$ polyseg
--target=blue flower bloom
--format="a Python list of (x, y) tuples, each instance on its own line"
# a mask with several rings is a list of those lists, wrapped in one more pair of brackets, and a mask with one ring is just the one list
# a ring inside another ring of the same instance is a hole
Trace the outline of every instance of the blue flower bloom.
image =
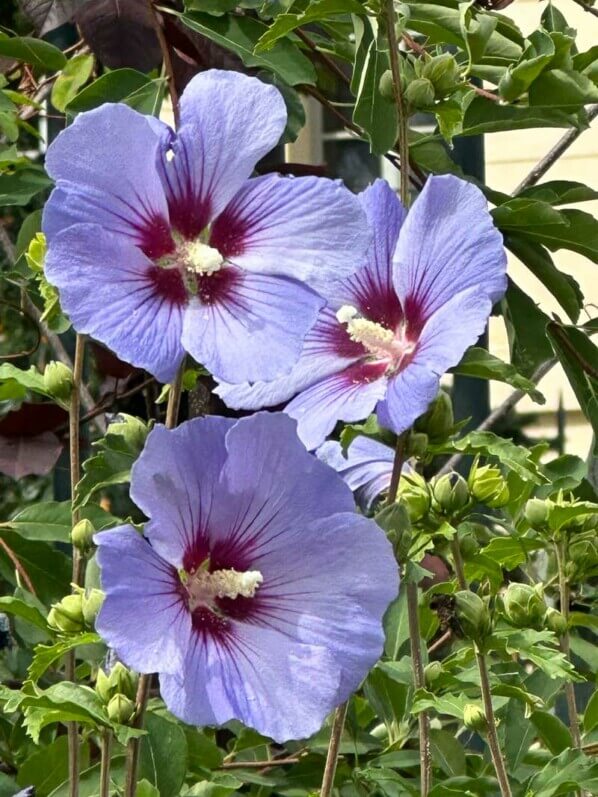
[(186, 351), (221, 379), (241, 381), (277, 378), (291, 369), (324, 301), (312, 289), (336, 275), (348, 275), (368, 245), (367, 221), (357, 199), (338, 182), (313, 177), (291, 178), (272, 174), (249, 179), (256, 163), (279, 142), (287, 120), (284, 102), (277, 88), (238, 73), (213, 70), (198, 75), (188, 85), (180, 102), (180, 126), (176, 133), (153, 117), (144, 116), (122, 104), (109, 104), (78, 116), (73, 124), (61, 133), (47, 151), (46, 167), (57, 184), (44, 210), (43, 228), (48, 240), (47, 279), (59, 289), (62, 305), (76, 329), (106, 343), (120, 358), (145, 369), (163, 381), (171, 381)]
[[(368, 510), (379, 496), (387, 490), (390, 485), (392, 474), (395, 453), (392, 447), (371, 438), (360, 435), (353, 440), (344, 453), (340, 443), (335, 441), (326, 441), (316, 452), (318, 458), (336, 470), (354, 493), (357, 501), (364, 509)], [(410, 468), (407, 464), (403, 468)]]
[(351, 492), (335, 471), (307, 452), (297, 437), (295, 422), (283, 413), (262, 413), (237, 421), (216, 417), (192, 420), (171, 431), (155, 426), (132, 472), (131, 497), (150, 519), (142, 536), (129, 525), (95, 535), (105, 597), (96, 628), (122, 661), (143, 673), (160, 672), (161, 694), (170, 710), (187, 723), (215, 726), (236, 719), (279, 741), (309, 736), (320, 727), (328, 713), (351, 694), (380, 655), (383, 645), (382, 616), (398, 589), (398, 573), (390, 545), (376, 523), (356, 513)]
[(352, 276), (329, 287), (325, 294), (329, 302), (305, 340), (302, 356), (285, 379), (242, 384), (220, 384), (216, 392), (233, 408), (253, 409), (281, 404), (294, 397), (284, 410), (298, 421), (298, 434), (309, 449), (318, 447), (339, 421), (356, 422), (375, 410), (381, 425), (400, 434), (424, 413), (438, 391), (441, 374), (456, 364), (484, 330), (493, 305), (506, 290), (506, 259), (500, 233), (493, 225), (484, 196), (476, 186), (452, 176), (430, 177), (408, 214), (390, 187), (381, 180), (359, 195), (374, 233), (365, 264)]

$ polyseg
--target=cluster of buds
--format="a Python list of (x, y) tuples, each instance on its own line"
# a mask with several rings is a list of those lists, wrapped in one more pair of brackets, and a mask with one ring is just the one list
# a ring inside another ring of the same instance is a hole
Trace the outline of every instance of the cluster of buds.
[(547, 611), (542, 585), (538, 584), (534, 586), (520, 583), (511, 583), (502, 595), (502, 604), (505, 617), (511, 625), (521, 628), (532, 628), (539, 629), (543, 627)]
[(462, 590), (455, 593), (454, 598), (455, 617), (459, 627), (464, 636), (476, 643), (478, 647), (483, 648), (484, 643), (492, 631), (492, 621), (487, 602), (475, 593), (469, 590)]
[(111, 721), (120, 724), (126, 724), (133, 719), (135, 712), (135, 698), (138, 680), (137, 675), (124, 666), (121, 662), (116, 662), (107, 675), (103, 669), (99, 668), (96, 680), (95, 691), (106, 706), (107, 713)]
[(438, 515), (455, 520), (459, 519), (470, 507), (472, 503), (469, 488), (464, 478), (455, 471), (433, 479), (430, 484), (432, 493), (432, 507)]
[(477, 457), (469, 473), (468, 482), (469, 488), (474, 501), (482, 503), (491, 508), (500, 508), (504, 506), (508, 503), (510, 495), (508, 485), (501, 471), (498, 467), (488, 465), (480, 466)]
[[(402, 87), (405, 98), (411, 110), (426, 110), (432, 108), (436, 101), (444, 99), (462, 84), (461, 71), (460, 67), (453, 55), (447, 52), (428, 57), (425, 61), (419, 58), (404, 59), (402, 74)], [(392, 74), (389, 70), (382, 75), (379, 86), (381, 95), (388, 99), (393, 99), (393, 91)]]
[(427, 483), (423, 477), (414, 471), (410, 471), (402, 475), (399, 487), (398, 499), (405, 508), (412, 524), (422, 520), (429, 512), (431, 505), (431, 495), (429, 487)]
[(47, 617), (48, 625), (59, 633), (66, 635), (72, 635), (81, 633), (86, 630), (93, 628), (96, 618), (104, 599), (104, 593), (98, 589), (84, 590), (78, 587), (75, 592), (66, 596), (59, 602), (53, 604)]
[(526, 520), (533, 529), (542, 532), (557, 532), (561, 531), (576, 532), (588, 532), (595, 531), (598, 527), (598, 505), (577, 500), (574, 496), (567, 498), (561, 490), (555, 499), (548, 499), (532, 498), (526, 503), (524, 514)]

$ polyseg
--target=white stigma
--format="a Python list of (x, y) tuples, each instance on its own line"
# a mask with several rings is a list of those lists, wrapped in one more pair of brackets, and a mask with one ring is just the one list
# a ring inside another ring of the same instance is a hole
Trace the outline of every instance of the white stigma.
[(219, 271), (224, 261), (224, 259), (218, 250), (198, 240), (186, 245), (184, 254), (187, 268), (195, 273), (209, 275)]
[(235, 599), (239, 597), (253, 598), (258, 588), (263, 582), (263, 576), (258, 570), (241, 572), (231, 568), (211, 572), (201, 569), (189, 576), (185, 585), (189, 598), (189, 608), (192, 612), (197, 606), (211, 606), (215, 598), (224, 598)]

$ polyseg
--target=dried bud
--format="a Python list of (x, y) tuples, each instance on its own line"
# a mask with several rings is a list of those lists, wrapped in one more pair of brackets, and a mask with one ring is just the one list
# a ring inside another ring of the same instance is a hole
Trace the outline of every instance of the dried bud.
[(406, 509), (412, 524), (426, 516), (430, 509), (431, 503), (431, 497), (429, 488), (423, 477), (414, 471), (403, 474), (399, 488), (398, 498)]
[(450, 396), (444, 390), (440, 390), (438, 394), (429, 407), (426, 413), (419, 418), (415, 423), (415, 427), (417, 431), (425, 432), (432, 441), (442, 441), (446, 439), (451, 432), (454, 424), (454, 419), (452, 403)]
[(426, 687), (430, 688), (431, 685), (441, 676), (444, 671), (442, 664), (438, 661), (434, 661), (427, 664), (424, 669), (424, 675)]
[(568, 629), (568, 624), (563, 614), (550, 606), (547, 610), (544, 620), (545, 627), (547, 628), (560, 637), (566, 633)]
[(422, 73), (422, 77), (426, 78), (432, 82), (436, 91), (439, 95), (443, 95), (457, 84), (460, 79), (460, 69), (453, 55), (449, 53), (444, 53), (435, 56), (425, 63)]
[(468, 480), (468, 484), (474, 499), (479, 502), (485, 504), (491, 508), (499, 508), (506, 505), (509, 499), (509, 489), (506, 481), (499, 468), (487, 465), (480, 467), (476, 459), (471, 469)]
[(465, 480), (461, 475), (454, 472), (445, 475), (433, 480), (432, 485), (433, 507), (439, 513), (446, 516), (451, 517), (460, 513), (469, 505), (470, 501), (469, 489)]
[(525, 518), (529, 524), (533, 529), (540, 530), (545, 527), (548, 520), (549, 512), (549, 502), (541, 499), (534, 498), (527, 501), (524, 512)]
[(455, 593), (455, 607), (456, 617), (465, 636), (477, 643), (482, 643), (491, 631), (491, 620), (489, 610), (487, 604), (476, 594), (468, 590), (465, 590)]
[(85, 622), (88, 626), (93, 627), (97, 616), (104, 600), (104, 594), (100, 589), (93, 588), (85, 593), (83, 597), (83, 602), (82, 609)]
[(465, 727), (472, 731), (483, 732), (487, 730), (487, 721), (484, 712), (481, 707), (475, 704), (466, 704), (464, 707), (463, 719)]
[(89, 552), (93, 544), (93, 535), (95, 534), (95, 530), (91, 522), (87, 519), (82, 519), (74, 526), (71, 532), (71, 542), (80, 552), (84, 553)]
[(110, 720), (115, 723), (122, 724), (128, 723), (133, 717), (135, 713), (135, 703), (124, 695), (119, 693), (113, 696), (110, 700), (107, 706), (107, 713)]
[(74, 634), (82, 632), (85, 626), (82, 607), (82, 594), (78, 592), (63, 598), (60, 602), (53, 605), (48, 615), (48, 625), (58, 631), (67, 634)]
[(405, 98), (409, 105), (414, 109), (423, 109), (428, 108), (434, 103), (435, 95), (434, 87), (430, 80), (426, 78), (416, 78), (409, 83), (405, 92)]
[(511, 583), (502, 596), (504, 613), (508, 621), (514, 626), (523, 628), (530, 627), (538, 629), (542, 627), (547, 608), (543, 596), (541, 585), (535, 587), (525, 584)]
[(51, 361), (46, 365), (43, 376), (45, 389), (55, 400), (63, 405), (69, 402), (71, 395), (73, 381), (72, 380), (72, 370), (60, 361)]

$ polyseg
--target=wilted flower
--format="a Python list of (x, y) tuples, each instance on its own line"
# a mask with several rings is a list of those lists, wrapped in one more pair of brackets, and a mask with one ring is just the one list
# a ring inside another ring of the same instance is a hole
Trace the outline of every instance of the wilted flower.
[(364, 265), (354, 275), (326, 291), (329, 302), (306, 339), (301, 358), (288, 376), (270, 383), (222, 385), (216, 390), (230, 407), (250, 409), (280, 404), (297, 394), (284, 410), (298, 421), (298, 433), (309, 449), (319, 446), (338, 421), (353, 422), (367, 417), (375, 408), (380, 424), (399, 434), (413, 424), (438, 393), (440, 375), (456, 364), (485, 328), (493, 304), (506, 290), (506, 259), (500, 234), (494, 226), (479, 188), (449, 175), (429, 178), (408, 215), (393, 191), (382, 179), (359, 195), (375, 235)]
[(155, 426), (132, 472), (131, 497), (150, 519), (142, 536), (129, 525), (96, 534), (105, 600), (96, 624), (99, 632), (127, 665), (145, 673), (159, 671), (162, 697), (173, 714), (192, 724), (221, 724), (235, 718), (277, 740), (306, 737), (317, 730), (330, 710), (349, 696), (379, 656), (383, 645), (382, 615), (398, 590), (397, 568), (389, 543), (374, 522), (355, 513), (351, 492), (335, 472), (307, 452), (296, 435), (296, 424), (284, 414), (260, 414), (237, 421), (214, 417), (193, 420), (171, 431)]
[(60, 299), (75, 328), (107, 344), (120, 358), (147, 370), (162, 381), (171, 381), (186, 350), (218, 377), (227, 380), (273, 379), (289, 371), (299, 356), (305, 335), (313, 324), (324, 300), (298, 280), (319, 281), (351, 274), (368, 244), (369, 232), (358, 200), (337, 182), (314, 177), (286, 178), (274, 174), (248, 179), (257, 162), (278, 143), (286, 123), (286, 106), (277, 88), (235, 72), (211, 70), (197, 76), (188, 84), (180, 103), (181, 124), (176, 133), (155, 118), (142, 115), (123, 104), (108, 104), (79, 116), (49, 147), (45, 166), (57, 183), (44, 211), (43, 228), (49, 244), (45, 271), (50, 282), (60, 289)]
[(356, 495), (356, 500), (363, 508), (368, 509), (379, 495), (387, 490), (390, 485), (394, 458), (394, 451), (391, 447), (371, 438), (360, 435), (353, 440), (344, 453), (340, 443), (333, 441), (327, 441), (316, 452), (318, 458), (336, 470)]

